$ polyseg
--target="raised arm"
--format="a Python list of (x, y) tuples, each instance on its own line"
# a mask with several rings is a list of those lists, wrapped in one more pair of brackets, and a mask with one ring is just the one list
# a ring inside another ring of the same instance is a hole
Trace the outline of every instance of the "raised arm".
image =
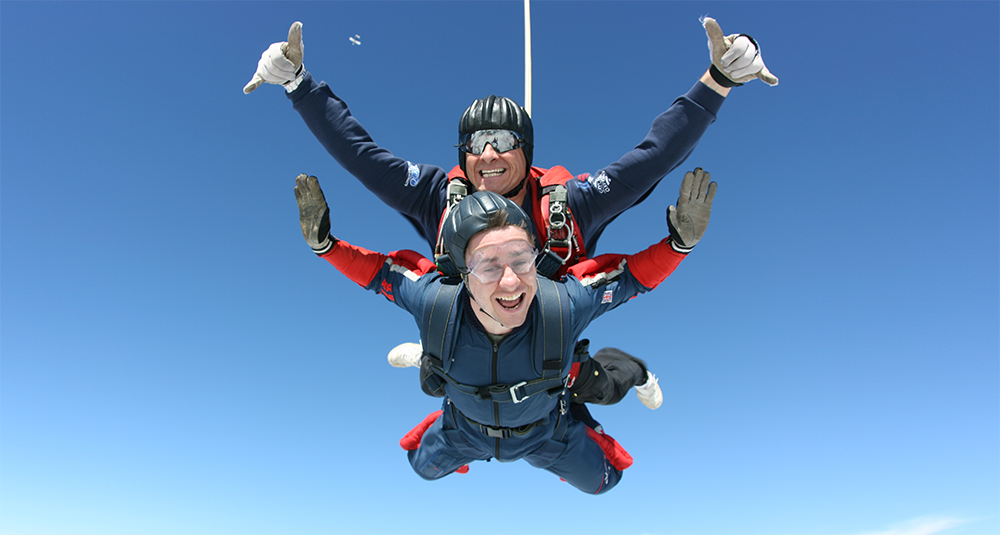
[[(711, 175), (700, 168), (685, 174), (676, 206), (669, 206), (667, 212), (667, 223), (670, 233), (668, 237), (640, 252), (632, 255), (614, 254), (604, 254), (570, 267), (567, 273), (596, 291), (613, 282), (620, 281), (620, 287), (614, 289), (608, 298), (612, 308), (638, 294), (654, 289), (668, 277), (704, 235), (708, 225), (717, 184), (711, 181)], [(605, 300), (605, 294), (601, 294), (601, 300)]]
[(607, 224), (624, 211), (641, 202), (649, 195), (662, 178), (686, 160), (716, 116), (731, 88), (757, 77), (773, 85), (778, 81), (765, 67), (756, 41), (744, 34), (724, 37), (715, 19), (706, 18), (701, 21), (705, 28), (710, 50), (711, 66), (689, 92), (676, 99), (668, 109), (654, 120), (649, 132), (642, 142), (616, 162), (592, 175), (585, 183), (572, 183), (568, 185), (571, 208), (581, 227), (587, 251), (596, 251), (596, 243)]
[(413, 251), (397, 251), (387, 255), (371, 251), (337, 239), (330, 234), (330, 223), (329, 208), (316, 177), (303, 174), (296, 177), (295, 194), (299, 210), (301, 228), (306, 242), (318, 256), (326, 260), (353, 281), (366, 289), (380, 293), (403, 308), (413, 299), (397, 301), (396, 295), (410, 291), (405, 287), (412, 283), (427, 284), (420, 280), (426, 275), (434, 273), (436, 268), (433, 262)]
[(254, 76), (244, 89), (244, 93), (251, 93), (264, 82), (284, 86), (287, 95), (313, 134), (342, 167), (350, 173), (387, 205), (405, 216), (432, 247), (436, 240), (437, 224), (445, 205), (446, 171), (435, 166), (418, 165), (397, 157), (388, 150), (378, 146), (351, 113), (346, 103), (335, 95), (326, 83), (318, 83), (305, 68), (301, 23), (295, 21), (290, 28), (287, 42), (272, 43), (263, 53)]

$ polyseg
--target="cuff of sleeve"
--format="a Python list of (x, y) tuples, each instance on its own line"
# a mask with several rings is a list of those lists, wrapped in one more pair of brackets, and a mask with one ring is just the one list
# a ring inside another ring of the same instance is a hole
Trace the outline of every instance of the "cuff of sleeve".
[(302, 82), (304, 78), (307, 71), (304, 68), (304, 63), (300, 68), (295, 79), (285, 83), (283, 85), (285, 89), (286, 93), (291, 93), (297, 89)]
[(694, 85), (682, 98), (686, 98), (695, 103), (715, 117), (717, 116), (726, 98), (718, 93), (707, 85), (699, 80)]
[(671, 247), (675, 252), (686, 255), (692, 251), (694, 247), (686, 247), (679, 244), (672, 236), (669, 241)]
[(333, 247), (338, 240), (331, 236), (326, 241), (318, 247), (312, 247), (313, 252), (319, 256), (323, 256), (329, 252)]

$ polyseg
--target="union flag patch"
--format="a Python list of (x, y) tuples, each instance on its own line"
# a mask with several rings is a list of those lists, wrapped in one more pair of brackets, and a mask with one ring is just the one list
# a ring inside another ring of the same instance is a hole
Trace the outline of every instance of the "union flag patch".
[(603, 294), (602, 300), (602, 304), (609, 303), (613, 302), (612, 301), (612, 297), (613, 293), (612, 290), (606, 290)]

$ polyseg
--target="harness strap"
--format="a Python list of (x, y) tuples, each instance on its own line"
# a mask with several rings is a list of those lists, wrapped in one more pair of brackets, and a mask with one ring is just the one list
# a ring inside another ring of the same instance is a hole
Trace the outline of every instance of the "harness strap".
[(512, 402), (516, 404), (533, 395), (544, 392), (551, 397), (561, 392), (566, 386), (565, 381), (561, 375), (529, 381), (523, 381), (515, 385), (505, 384), (498, 384), (483, 386), (466, 385), (455, 380), (444, 371), (443, 361), (428, 352), (422, 357), (427, 360), (432, 371), (450, 384), (458, 391), (474, 398), (479, 401), (491, 401), (495, 403), (501, 403)]
[(500, 438), (505, 439), (510, 438), (515, 435), (523, 436), (537, 426), (545, 423), (546, 418), (542, 418), (534, 422), (518, 427), (502, 427), (485, 425), (470, 418), (456, 408), (454, 408), (455, 413), (462, 416), (466, 421), (475, 426), (485, 435), (492, 438)]

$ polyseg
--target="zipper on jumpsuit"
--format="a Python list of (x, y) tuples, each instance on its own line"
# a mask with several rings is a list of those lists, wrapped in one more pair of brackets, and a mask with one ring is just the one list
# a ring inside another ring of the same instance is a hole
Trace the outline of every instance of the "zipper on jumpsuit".
[[(500, 342), (493, 342), (492, 349), (493, 349), (492, 360), (492, 384), (497, 384), (499, 380), (498, 377), (498, 353)], [(493, 403), (494, 421), (494, 426), (500, 426), (500, 417), (499, 404), (494, 401)], [(501, 460), (500, 453), (500, 438), (494, 438), (495, 442), (495, 447), (494, 456), (499, 461)]]

